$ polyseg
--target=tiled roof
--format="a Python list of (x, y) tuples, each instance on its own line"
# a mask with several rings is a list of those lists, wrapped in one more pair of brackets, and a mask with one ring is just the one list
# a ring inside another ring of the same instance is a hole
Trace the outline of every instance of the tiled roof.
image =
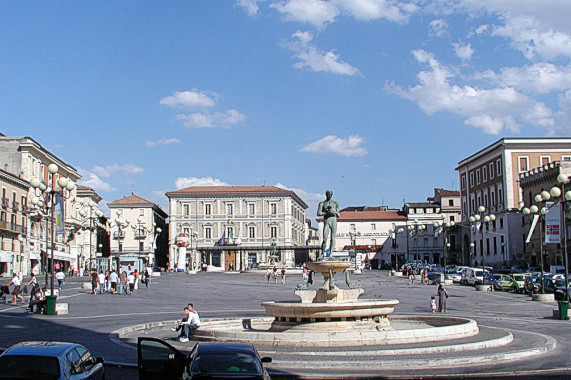
[(454, 190), (436, 189), (435, 190), (442, 196), (460, 196), (460, 191)]
[(245, 193), (286, 193), (290, 194), (294, 192), (273, 186), (193, 186), (174, 191), (166, 192), (167, 196), (171, 194), (221, 194), (228, 193), (226, 194)]
[(406, 216), (401, 213), (397, 210), (390, 210), (388, 211), (353, 211), (341, 212), (338, 221), (359, 220), (407, 220)]
[(133, 194), (132, 195), (124, 197), (124, 198), (110, 202), (108, 205), (109, 206), (119, 205), (134, 204), (154, 205), (154, 203)]

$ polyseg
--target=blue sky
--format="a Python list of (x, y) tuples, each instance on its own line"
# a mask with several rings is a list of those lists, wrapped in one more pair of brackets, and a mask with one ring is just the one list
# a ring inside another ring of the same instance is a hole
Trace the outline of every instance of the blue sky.
[[(82, 172), (81, 183), (97, 190), (106, 203), (134, 192), (167, 208), (165, 192), (192, 185), (218, 184), (241, 185), (275, 185), (294, 190), (312, 207), (329, 188), (340, 205), (386, 205), (399, 209), (405, 201), (424, 201), (436, 188), (457, 189), (456, 162), (505, 136), (568, 136), (571, 129), (571, 2), (567, 0), (409, 0), (256, 0), (116, 1), (4, 1), (0, 3), (0, 133), (30, 136)], [(315, 218), (313, 206), (306, 216)]]

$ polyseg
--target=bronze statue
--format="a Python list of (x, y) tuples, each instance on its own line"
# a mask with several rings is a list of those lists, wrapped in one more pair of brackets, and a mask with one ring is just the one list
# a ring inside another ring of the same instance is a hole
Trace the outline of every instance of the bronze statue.
[(317, 216), (324, 216), (323, 239), (321, 246), (321, 252), (324, 257), (328, 238), (331, 233), (329, 248), (329, 254), (330, 256), (335, 247), (335, 238), (337, 227), (337, 217), (340, 217), (339, 208), (339, 204), (331, 199), (333, 194), (332, 190), (327, 190), (325, 194), (326, 194), (326, 200), (319, 203), (317, 210)]

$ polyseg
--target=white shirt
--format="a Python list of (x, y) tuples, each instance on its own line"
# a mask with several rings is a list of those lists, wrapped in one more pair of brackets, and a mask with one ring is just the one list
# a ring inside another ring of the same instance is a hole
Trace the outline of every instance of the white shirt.
[(14, 286), (21, 286), (21, 282), (19, 278), (17, 277), (19, 276), (14, 276), (11, 282), (12, 282)]
[(197, 312), (195, 312), (189, 311), (188, 318), (189, 319), (181, 324), (185, 324), (198, 326), (201, 326), (201, 323), (200, 318)]
[(110, 281), (111, 282), (117, 282), (118, 278), (118, 277), (117, 273), (113, 272), (109, 275)]
[(56, 273), (55, 278), (59, 280), (63, 280), (65, 277), (65, 275), (63, 271), (61, 271)]
[(127, 277), (127, 280), (129, 284), (134, 284), (135, 282), (135, 276), (133, 274), (129, 274)]
[(99, 282), (100, 284), (104, 284), (105, 282), (105, 275), (102, 273), (101, 272), (98, 276)]

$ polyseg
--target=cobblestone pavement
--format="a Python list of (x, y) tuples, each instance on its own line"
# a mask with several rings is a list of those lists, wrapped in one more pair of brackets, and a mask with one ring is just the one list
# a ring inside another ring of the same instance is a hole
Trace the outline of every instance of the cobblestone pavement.
[[(203, 318), (228, 318), (266, 316), (261, 301), (298, 301), (292, 290), (301, 280), (301, 274), (289, 275), (285, 284), (266, 283), (263, 272), (249, 273), (199, 273), (195, 275), (180, 273), (168, 273), (154, 279), (149, 289), (139, 289), (132, 295), (92, 294), (81, 286), (86, 278), (69, 278), (57, 301), (69, 303), (69, 314), (58, 316), (39, 316), (26, 313), (24, 305), (0, 305), (0, 348), (25, 340), (53, 340), (78, 342), (86, 346), (97, 356), (103, 356), (108, 363), (136, 364), (136, 351), (132, 345), (115, 343), (109, 338), (112, 332), (128, 326), (159, 321), (173, 321), (181, 317), (183, 307), (189, 302), (193, 302)], [(472, 287), (453, 285), (447, 287), (450, 297), (448, 301), (448, 315), (472, 318), (481, 326), (539, 333), (555, 338), (557, 344), (556, 349), (550, 353), (526, 360), (514, 362), (500, 362), (484, 368), (474, 367), (456, 368), (453, 372), (436, 370), (391, 372), (388, 376), (419, 377), (459, 374), (485, 377), (506, 376), (521, 378), (555, 378), (571, 374), (570, 342), (571, 336), (571, 322), (552, 319), (552, 310), (558, 308), (555, 302), (532, 302), (528, 296), (502, 292), (476, 292)], [(435, 286), (418, 284), (408, 285), (405, 278), (388, 276), (387, 271), (365, 271), (363, 275), (351, 277), (364, 285), (365, 293), (361, 298), (373, 299), (384, 298), (400, 299), (393, 315), (429, 315), (429, 299), (436, 291)], [(109, 379), (135, 378), (136, 372), (131, 368), (108, 366)], [(339, 378), (352, 378), (352, 368), (339, 371)], [(278, 378), (293, 378), (291, 374), (273, 374)], [(363, 377), (373, 377), (373, 373), (364, 372)], [(362, 358), (355, 358), (357, 366)], [(317, 279), (314, 288), (322, 281)], [(406, 359), (402, 365), (406, 369)]]

